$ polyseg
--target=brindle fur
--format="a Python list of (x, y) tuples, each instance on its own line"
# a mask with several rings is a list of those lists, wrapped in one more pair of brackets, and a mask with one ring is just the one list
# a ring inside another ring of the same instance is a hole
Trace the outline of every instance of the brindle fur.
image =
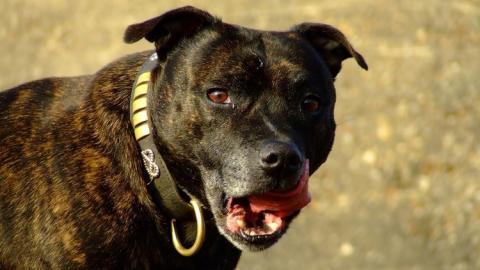
[[(154, 72), (155, 93), (152, 102), (155, 139), (169, 168), (183, 191), (199, 199), (206, 210), (207, 226), (206, 242), (200, 252), (192, 257), (181, 257), (172, 247), (169, 228), (170, 219), (153, 203), (146, 187), (146, 175), (129, 120), (129, 105), (131, 88), (140, 67), (153, 51), (134, 54), (113, 62), (93, 75), (68, 78), (51, 78), (30, 82), (0, 93), (0, 269), (230, 269), (234, 268), (240, 256), (240, 251), (219, 232), (215, 210), (211, 206), (217, 202), (218, 178), (210, 172), (218, 170), (219, 166), (230, 167), (238, 166), (251, 167), (251, 163), (230, 160), (226, 153), (220, 154), (214, 143), (225, 144), (221, 136), (257, 147), (252, 141), (265, 139), (271, 133), (259, 131), (255, 136), (247, 138), (245, 134), (252, 134), (252, 129), (264, 125), (258, 113), (262, 108), (261, 103), (245, 102), (248, 106), (238, 108), (242, 113), (229, 116), (233, 121), (215, 118), (198, 96), (185, 89), (193, 87), (186, 78), (195, 77), (198, 84), (207, 83), (214, 74), (243, 84), (246, 90), (271, 89), (264, 95), (258, 97), (259, 101), (271, 97), (281, 103), (284, 98), (280, 92), (289, 86), (293, 69), (315, 69), (317, 82), (326, 88), (325, 116), (315, 123), (315, 132), (301, 124), (294, 127), (302, 131), (292, 134), (292, 127), (278, 115), (286, 114), (282, 108), (271, 108), (274, 122), (299, 143), (301, 150), (311, 161), (311, 173), (324, 162), (332, 145), (335, 126), (333, 118), (334, 91), (332, 81), (338, 71), (324, 63), (320, 56), (321, 52), (294, 32), (276, 33), (261, 32), (225, 24), (213, 18), (215, 27), (193, 29), (188, 35), (162, 45), (157, 39), (157, 49), (162, 64)], [(269, 190), (269, 177), (262, 186), (252, 183), (244, 191), (233, 185), (224, 189), (231, 192), (247, 193), (256, 190)], [(198, 64), (189, 52), (208, 48), (215, 57)], [(297, 62), (282, 58), (286, 49), (299, 50)], [(191, 243), (194, 232), (193, 224), (186, 224), (186, 244)], [(217, 129), (217, 125), (225, 125), (232, 130), (228, 135)], [(160, 38), (152, 34), (136, 30), (139, 37)], [(184, 8), (183, 12), (191, 12), (205, 16), (203, 12), (192, 8)], [(268, 66), (257, 70), (259, 56)], [(216, 43), (217, 47), (201, 47), (205, 42)], [(253, 176), (237, 174), (241, 180)], [(313, 54), (316, 61), (306, 60)], [(217, 46), (228, 41), (230, 46)], [(237, 128), (230, 125), (242, 122)], [(232, 55), (231, 48), (239, 51)], [(237, 153), (227, 148), (233, 156)], [(198, 68), (186, 68), (189, 64)]]

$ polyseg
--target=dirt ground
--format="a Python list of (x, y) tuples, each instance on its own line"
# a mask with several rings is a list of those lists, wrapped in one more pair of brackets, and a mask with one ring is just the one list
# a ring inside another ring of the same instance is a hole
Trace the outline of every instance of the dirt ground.
[(338, 95), (336, 117), (339, 125), (334, 149), (328, 161), (311, 180), (312, 204), (297, 218), (289, 232), (276, 246), (262, 253), (244, 253), (238, 269), (470, 269), (480, 269), (480, 63), (480, 0), (435, 1), (356, 0), (258, 1), (246, 0), (228, 1), (126, 1), (0, 0), (0, 90), (25, 81), (53, 75), (60, 76), (93, 73), (105, 64), (124, 54), (150, 48), (146, 42), (130, 45), (122, 44), (122, 34), (127, 25), (159, 14), (171, 8), (189, 4), (204, 8), (230, 22), (263, 29), (285, 29), (304, 21), (325, 22), (339, 27), (368, 61), (371, 70), (364, 72), (349, 59), (336, 83)]

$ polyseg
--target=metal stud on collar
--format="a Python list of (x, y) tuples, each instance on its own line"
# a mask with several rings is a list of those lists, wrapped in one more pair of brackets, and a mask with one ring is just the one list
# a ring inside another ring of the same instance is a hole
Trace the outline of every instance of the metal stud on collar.
[(196, 238), (194, 244), (189, 248), (185, 248), (178, 238), (176, 230), (176, 220), (172, 218), (171, 222), (172, 238), (174, 246), (178, 253), (179, 253), (183, 256), (191, 256), (197, 253), (200, 249), (204, 242), (205, 238), (205, 223), (201, 208), (198, 201), (193, 199), (189, 202), (193, 208), (195, 213), (196, 223)]

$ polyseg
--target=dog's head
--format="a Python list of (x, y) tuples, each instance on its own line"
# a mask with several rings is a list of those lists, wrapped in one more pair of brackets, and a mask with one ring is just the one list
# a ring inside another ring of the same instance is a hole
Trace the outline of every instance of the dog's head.
[(170, 11), (160, 16), (129, 27), (125, 34), (125, 41), (130, 43), (145, 38), (154, 43), (159, 59), (159, 65), (154, 81), (154, 97), (150, 108), (158, 139), (170, 155), (186, 164), (185, 171), (192, 171), (191, 180), (179, 179), (179, 186), (187, 193), (201, 200), (204, 206), (212, 212), (219, 231), (235, 245), (241, 249), (260, 250), (270, 246), (278, 240), (299, 210), (309, 202), (308, 178), (326, 159), (333, 144), (335, 129), (334, 113), (335, 93), (333, 82), (340, 69), (343, 60), (353, 57), (360, 66), (367, 70), (367, 65), (361, 55), (355, 51), (342, 33), (335, 28), (326, 24), (303, 23), (286, 32), (270, 32), (253, 30), (225, 23), (205, 12), (191, 7), (185, 7)]

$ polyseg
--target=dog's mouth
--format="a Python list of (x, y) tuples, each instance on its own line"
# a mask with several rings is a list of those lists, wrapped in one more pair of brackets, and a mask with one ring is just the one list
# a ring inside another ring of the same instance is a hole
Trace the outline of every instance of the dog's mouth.
[(275, 243), (282, 235), (286, 229), (287, 225), (299, 210), (307, 205), (310, 201), (310, 196), (308, 190), (308, 185), (309, 171), (308, 160), (306, 160), (303, 168), (303, 172), (296, 186), (291, 190), (284, 192), (270, 192), (238, 198), (230, 197), (226, 197), (224, 201), (224, 210), (226, 222), (226, 231), (235, 240), (243, 244), (247, 244), (250, 248), (257, 249), (263, 249)]
[(228, 212), (226, 218), (227, 228), (230, 232), (238, 234), (247, 239), (252, 240), (258, 239), (262, 237), (269, 237), (281, 231), (284, 225), (282, 218), (274, 213), (265, 211), (257, 212), (253, 211), (248, 198), (244, 197), (245, 198), (229, 198), (227, 205)]

